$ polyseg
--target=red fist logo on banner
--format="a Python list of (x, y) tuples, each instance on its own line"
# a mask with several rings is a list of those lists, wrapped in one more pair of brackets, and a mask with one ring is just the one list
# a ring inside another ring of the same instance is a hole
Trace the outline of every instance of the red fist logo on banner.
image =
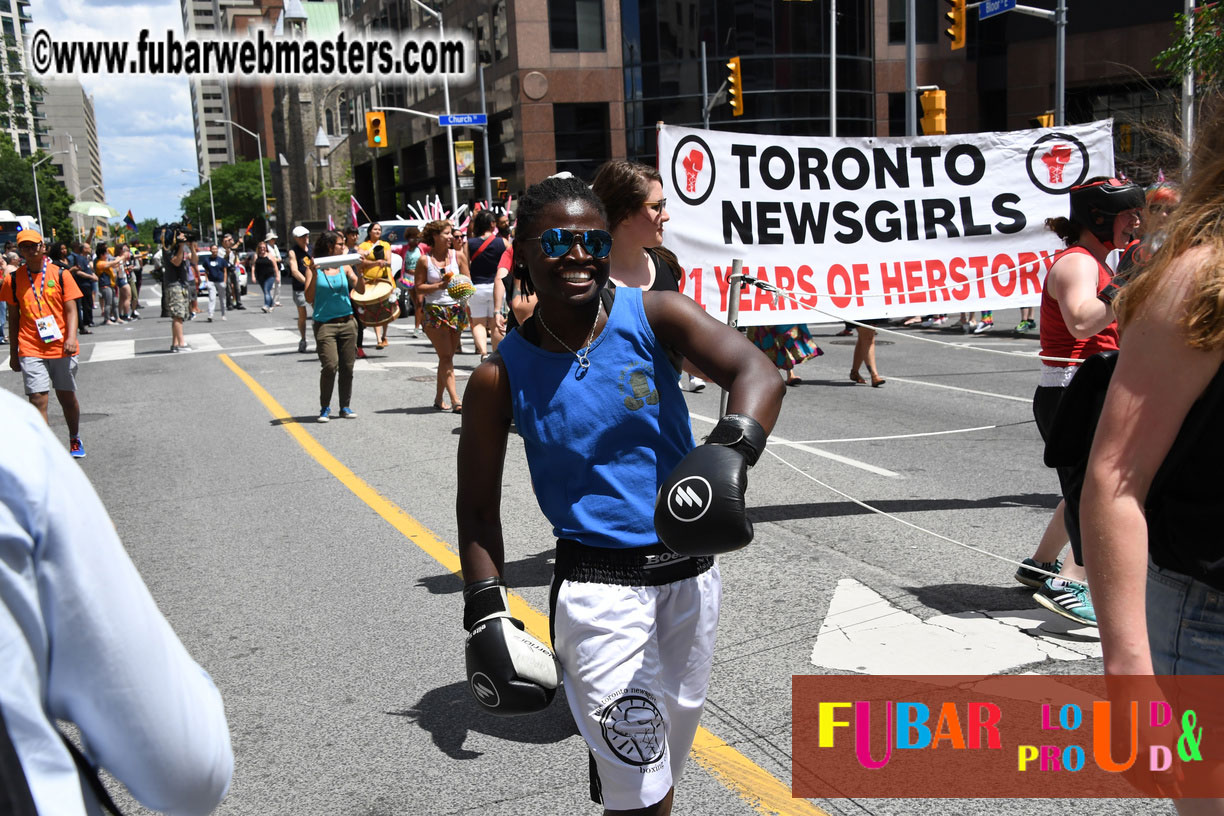
[(696, 193), (696, 188), (697, 177), (703, 167), (704, 159), (703, 153), (695, 149), (681, 162), (686, 172), (686, 191), (689, 193)]
[(1063, 180), (1063, 169), (1070, 161), (1072, 154), (1071, 146), (1064, 144), (1054, 144), (1049, 151), (1041, 156), (1042, 160), (1048, 168), (1050, 184), (1061, 184)]

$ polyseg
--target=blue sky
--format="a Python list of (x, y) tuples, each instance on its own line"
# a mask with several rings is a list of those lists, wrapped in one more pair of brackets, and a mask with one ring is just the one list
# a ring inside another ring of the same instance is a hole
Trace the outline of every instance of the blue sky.
[[(107, 203), (123, 213), (130, 209), (137, 220), (154, 217), (163, 222), (178, 218), (180, 197), (198, 183), (188, 82), (184, 79), (124, 76), (112, 77), (80, 77), (86, 92), (93, 96)], [(44, 26), (58, 42), (104, 38), (135, 40), (142, 27), (157, 32), (169, 29), (182, 33), (181, 10), (176, 0), (32, 0), (30, 10), (33, 21), (30, 32)], [(179, 168), (190, 169), (191, 174), (178, 172)]]

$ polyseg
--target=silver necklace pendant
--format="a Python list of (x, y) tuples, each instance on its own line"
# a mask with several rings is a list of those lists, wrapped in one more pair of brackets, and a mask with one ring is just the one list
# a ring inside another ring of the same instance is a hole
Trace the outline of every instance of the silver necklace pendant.
[(579, 350), (572, 349), (557, 335), (551, 329), (542, 318), (542, 310), (536, 313), (536, 317), (545, 330), (577, 359), (580, 368), (575, 374), (575, 379), (583, 379), (590, 367), (589, 353), (593, 342), (601, 310), (601, 304), (597, 304), (595, 319), (592, 325), (586, 346)]

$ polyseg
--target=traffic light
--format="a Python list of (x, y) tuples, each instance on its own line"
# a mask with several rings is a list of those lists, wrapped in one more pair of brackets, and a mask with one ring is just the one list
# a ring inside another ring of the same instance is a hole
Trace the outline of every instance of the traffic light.
[(386, 114), (382, 111), (370, 111), (365, 113), (366, 123), (367, 145), (371, 148), (387, 147), (386, 122)]
[(496, 178), (497, 186), (497, 197), (504, 200), (508, 195), (508, 180), (503, 178)]
[(944, 14), (950, 25), (944, 32), (951, 40), (951, 50), (956, 50), (964, 48), (966, 43), (966, 0), (945, 0), (952, 8)]
[(1049, 128), (1054, 126), (1054, 115), (1052, 111), (1048, 111), (1030, 119), (1030, 123), (1033, 127), (1040, 128)]
[(744, 112), (742, 79), (741, 70), (741, 58), (737, 56), (732, 58), (726, 63), (729, 72), (727, 81), (728, 85), (728, 98), (734, 116), (742, 116)]
[(923, 114), (921, 121), (923, 135), (939, 135), (946, 134), (946, 92), (942, 90), (931, 90), (922, 92), (921, 99)]

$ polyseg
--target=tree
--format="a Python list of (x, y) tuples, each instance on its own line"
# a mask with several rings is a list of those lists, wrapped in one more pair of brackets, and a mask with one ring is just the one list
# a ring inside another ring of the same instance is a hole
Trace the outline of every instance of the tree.
[(1158, 68), (1179, 76), (1191, 71), (1195, 77), (1196, 95), (1200, 97), (1221, 92), (1224, 88), (1224, 32), (1224, 8), (1216, 3), (1195, 8), (1190, 15), (1180, 13), (1174, 16), (1179, 35), (1174, 43), (1155, 57), (1154, 62)]
[[(0, 209), (7, 209), (19, 215), (38, 215), (38, 203), (35, 198), (33, 176), (31, 170), (33, 163), (47, 155), (40, 151), (28, 159), (20, 157), (7, 134), (0, 133)], [(47, 232), (46, 238), (50, 239), (54, 229), (57, 240), (69, 241), (73, 236), (73, 224), (68, 209), (73, 200), (67, 190), (55, 177), (52, 162), (48, 161), (38, 167), (39, 200), (41, 204), (43, 227)]]
[[(213, 201), (217, 218), (222, 222), (222, 232), (236, 232), (245, 228), (253, 217), (257, 224), (262, 224), (263, 212), (260, 162), (247, 161), (218, 167), (212, 171)], [(203, 181), (181, 199), (184, 216), (190, 219), (193, 223), (197, 221), (197, 212), (202, 215), (203, 225), (207, 224), (211, 212), (208, 181)], [(208, 234), (211, 230), (204, 228), (201, 233)]]

